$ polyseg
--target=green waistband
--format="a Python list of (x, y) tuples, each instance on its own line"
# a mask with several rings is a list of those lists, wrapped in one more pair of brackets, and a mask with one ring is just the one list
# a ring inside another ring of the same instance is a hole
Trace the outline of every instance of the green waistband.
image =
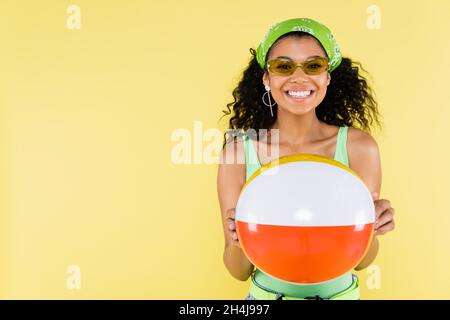
[(294, 297), (286, 295), (271, 289), (265, 288), (263, 289), (260, 284), (255, 282), (254, 276), (252, 273), (252, 282), (250, 288), (250, 294), (255, 297), (256, 300), (275, 300), (279, 299), (288, 300), (306, 300), (307, 297), (315, 299), (319, 296), (321, 299), (340, 300), (360, 300), (359, 280), (356, 275), (350, 275), (352, 281), (350, 285), (346, 288), (335, 293), (329, 296), (325, 296), (321, 295), (316, 292), (302, 297)]
[(351, 286), (353, 281), (351, 271), (335, 279), (323, 283), (315, 284), (304, 284), (306, 285), (284, 282), (266, 274), (257, 268), (252, 276), (252, 282), (256, 282), (256, 284), (263, 288), (269, 288), (274, 291), (282, 294), (288, 296), (300, 298), (318, 295), (327, 298), (337, 293), (342, 291)]

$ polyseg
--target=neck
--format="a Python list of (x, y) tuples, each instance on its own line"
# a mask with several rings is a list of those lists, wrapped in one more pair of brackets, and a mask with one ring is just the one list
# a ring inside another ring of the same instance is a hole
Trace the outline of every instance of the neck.
[(279, 129), (279, 144), (286, 144), (294, 146), (297, 145), (304, 145), (316, 140), (319, 138), (321, 124), (315, 113), (314, 108), (310, 113), (299, 115), (295, 115), (291, 113), (284, 112), (280, 107), (277, 113), (277, 119), (271, 129)]

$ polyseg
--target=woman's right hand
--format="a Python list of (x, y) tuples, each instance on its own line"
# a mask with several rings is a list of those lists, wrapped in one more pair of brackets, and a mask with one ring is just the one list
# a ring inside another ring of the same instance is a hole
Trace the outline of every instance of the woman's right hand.
[(241, 248), (240, 244), (236, 230), (236, 226), (234, 218), (235, 218), (235, 208), (230, 208), (232, 209), (228, 209), (226, 214), (225, 225), (226, 225), (229, 237), (231, 240), (232, 245), (237, 246), (237, 247)]

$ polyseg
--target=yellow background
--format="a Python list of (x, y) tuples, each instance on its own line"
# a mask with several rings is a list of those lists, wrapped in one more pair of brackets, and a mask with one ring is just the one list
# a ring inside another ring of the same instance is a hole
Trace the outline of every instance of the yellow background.
[[(129, 1), (12, 1), (1, 0), (0, 5), (0, 107), (1, 115), (0, 299), (55, 299), (244, 299), (250, 283), (231, 278), (222, 261), (223, 237), (216, 187), (217, 164), (176, 165), (171, 161), (172, 131), (185, 127), (204, 148), (209, 144), (194, 135), (194, 121), (201, 121), (202, 129), (226, 129), (226, 121), (217, 122), (250, 56), (249, 47), (256, 48), (269, 26), (278, 21), (296, 17), (310, 17), (327, 25), (333, 32), (345, 56), (361, 62), (371, 75), (384, 122), (384, 131), (373, 133), (381, 149), (383, 176), (381, 197), (389, 199), (397, 212), (395, 232), (380, 237), (380, 251), (375, 263), (381, 269), (381, 289), (368, 289), (368, 270), (359, 271), (363, 299), (424, 298), (450, 298), (450, 263), (449, 144), (449, 58), (450, 3), (444, 0), (420, 1), (376, 1), (381, 10), (381, 30), (372, 30), (367, 27), (369, 1), (256, 1), (175, 1), (171, 0)], [(81, 8), (81, 30), (70, 30), (66, 27), (67, 7), (73, 3)], [(81, 289), (69, 290), (66, 284), (70, 264), (81, 268)]]

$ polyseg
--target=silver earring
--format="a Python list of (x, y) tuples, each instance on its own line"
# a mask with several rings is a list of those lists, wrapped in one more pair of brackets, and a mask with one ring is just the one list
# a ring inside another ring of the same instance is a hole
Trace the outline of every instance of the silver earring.
[[(272, 104), (270, 96), (270, 87), (267, 85), (265, 85), (266, 92), (263, 94), (262, 98), (263, 104), (270, 107), (271, 114), (272, 118), (274, 116), (273, 113), (272, 106), (275, 106), (276, 104), (276, 102), (275, 102)], [(265, 95), (268, 94), (269, 104), (267, 104), (265, 100)]]

